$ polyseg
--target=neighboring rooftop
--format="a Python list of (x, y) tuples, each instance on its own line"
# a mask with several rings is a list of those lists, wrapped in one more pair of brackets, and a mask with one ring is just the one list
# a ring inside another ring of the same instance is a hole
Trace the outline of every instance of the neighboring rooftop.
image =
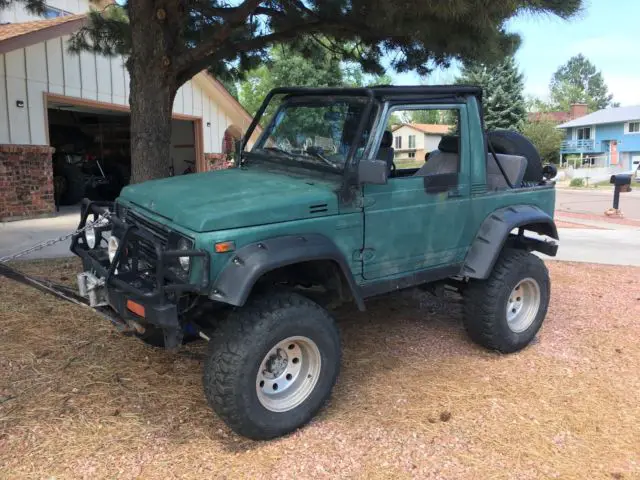
[(59, 36), (71, 33), (81, 27), (87, 19), (87, 14), (72, 14), (50, 19), (16, 23), (0, 24), (0, 53), (5, 53), (19, 48), (23, 48), (30, 45)]
[(625, 122), (635, 120), (640, 120), (640, 106), (631, 106), (627, 107), (608, 108), (600, 110), (574, 120), (562, 124), (557, 128), (567, 128), (594, 125), (601, 124)]
[(551, 111), (547, 112), (528, 112), (528, 120), (531, 122), (550, 121), (555, 123), (559, 123), (566, 122), (571, 120), (571, 116), (569, 112), (557, 111)]
[(440, 135), (447, 134), (452, 126), (444, 124), (433, 124), (411, 123), (405, 123), (394, 126), (393, 131), (397, 130), (403, 126), (406, 126), (422, 132), (426, 134), (436, 134)]

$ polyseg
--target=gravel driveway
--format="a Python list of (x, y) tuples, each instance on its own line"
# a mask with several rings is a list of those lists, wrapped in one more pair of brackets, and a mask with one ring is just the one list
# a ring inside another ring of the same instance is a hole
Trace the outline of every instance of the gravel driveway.
[[(552, 294), (549, 315), (536, 343), (518, 354), (503, 356), (470, 344), (462, 328), (458, 303), (435, 303), (427, 294), (403, 293), (376, 299), (365, 314), (349, 308), (338, 312), (344, 347), (343, 370), (331, 401), (309, 426), (281, 440), (257, 443), (236, 436), (207, 408), (200, 385), (202, 346), (198, 344), (173, 357), (115, 333), (111, 327), (94, 315), (0, 278), (0, 476), (7, 478), (278, 478), (561, 479), (638, 478), (640, 474), (640, 321), (640, 269), (551, 262)], [(40, 261), (28, 266), (31, 272), (48, 274), (69, 282), (78, 266), (74, 261)]]

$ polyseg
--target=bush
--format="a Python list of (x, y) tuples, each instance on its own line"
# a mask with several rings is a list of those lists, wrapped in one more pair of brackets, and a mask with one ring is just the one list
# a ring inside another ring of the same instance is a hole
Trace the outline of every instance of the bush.
[(585, 186), (585, 182), (583, 178), (573, 178), (570, 182), (570, 187), (583, 187)]

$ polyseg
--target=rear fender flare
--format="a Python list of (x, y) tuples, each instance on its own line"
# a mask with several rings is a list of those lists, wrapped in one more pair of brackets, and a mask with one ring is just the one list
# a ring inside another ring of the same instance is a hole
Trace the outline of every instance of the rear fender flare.
[(303, 262), (317, 260), (327, 260), (334, 261), (338, 266), (346, 280), (356, 304), (361, 311), (365, 309), (362, 295), (343, 254), (329, 238), (319, 234), (305, 234), (307, 235), (283, 236), (249, 244), (236, 251), (215, 281), (210, 295), (211, 299), (236, 306), (244, 305), (255, 284), (264, 274), (279, 268)]
[[(558, 240), (559, 238), (556, 226), (552, 217), (536, 206), (528, 205), (516, 205), (495, 210), (483, 221), (467, 254), (461, 275), (471, 278), (484, 279), (488, 278), (499, 255), (506, 243), (512, 230), (519, 227), (526, 227), (526, 229)], [(543, 251), (554, 256), (558, 246), (548, 244), (541, 240), (532, 239), (528, 244), (531, 249)]]

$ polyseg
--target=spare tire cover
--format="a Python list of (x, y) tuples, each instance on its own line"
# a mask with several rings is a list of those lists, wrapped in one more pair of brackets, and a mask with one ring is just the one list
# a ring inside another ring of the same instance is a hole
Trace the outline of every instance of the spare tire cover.
[(542, 181), (543, 177), (543, 168), (541, 158), (535, 147), (528, 138), (517, 132), (506, 130), (495, 130), (487, 133), (488, 142), (492, 145), (496, 153), (522, 156), (527, 159), (527, 167), (524, 175), (523, 182), (535, 182), (536, 184)]

